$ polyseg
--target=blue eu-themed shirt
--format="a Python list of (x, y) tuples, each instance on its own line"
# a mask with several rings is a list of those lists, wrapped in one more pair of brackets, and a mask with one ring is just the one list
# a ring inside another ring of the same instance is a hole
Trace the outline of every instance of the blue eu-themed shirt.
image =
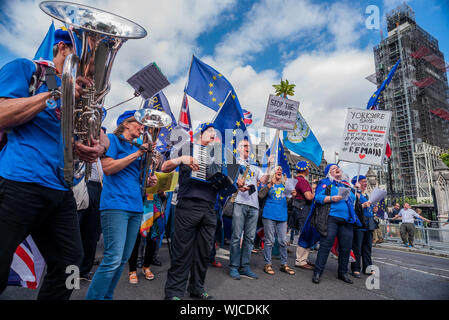
[[(46, 108), (29, 121), (12, 129), (7, 135), (8, 141), (6, 145), (0, 153), (0, 177), (19, 182), (35, 183), (45, 187), (60, 190), (69, 190), (64, 182), (62, 169), (63, 165), (63, 158), (60, 142), (61, 133), (60, 122), (60, 100), (57, 100), (57, 108), (53, 109)], [(29, 59), (16, 59), (2, 67), (0, 71), (0, 97), (7, 98), (23, 98), (29, 96), (29, 87), (31, 78), (36, 69), (35, 64)], [(45, 83), (37, 90), (36, 94), (49, 91)], [(57, 77), (57, 86), (61, 85), (61, 80)]]
[[(143, 212), (143, 200), (141, 195), (140, 172), (140, 157), (126, 167), (114, 174), (108, 175), (104, 175), (104, 180), (100, 203), (100, 210), (107, 210), (111, 209), (122, 210), (140, 213)], [(121, 159), (137, 151), (137, 147), (121, 140), (113, 134), (108, 134), (110, 145), (105, 155), (115, 160)]]
[[(349, 210), (347, 201), (342, 200), (337, 202), (332, 202), (330, 207), (329, 216), (332, 216), (345, 219), (347, 221), (351, 221), (351, 214)], [(324, 204), (324, 200), (326, 196), (325, 191), (327, 186), (324, 184), (319, 186), (319, 190), (316, 191), (315, 201), (320, 202), (318, 203)], [(338, 195), (338, 189), (346, 187), (344, 185), (337, 182), (332, 182), (331, 187), (331, 192), (330, 197)], [(350, 196), (353, 201), (355, 200), (354, 194), (350, 191)]]
[(268, 219), (281, 222), (286, 221), (288, 216), (287, 209), (287, 203), (285, 195), (285, 186), (282, 184), (276, 184), (271, 187), (268, 193), (264, 208), (262, 217)]
[[(371, 205), (370, 207), (364, 208), (363, 207), (364, 216), (369, 218), (374, 216)], [(368, 198), (367, 194), (361, 194), (360, 196), (360, 200), (361, 204), (365, 203), (365, 202), (369, 201)]]

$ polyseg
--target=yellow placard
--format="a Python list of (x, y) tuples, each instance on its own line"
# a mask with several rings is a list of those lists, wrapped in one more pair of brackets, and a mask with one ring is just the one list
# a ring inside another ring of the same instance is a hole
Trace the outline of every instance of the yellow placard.
[(146, 188), (146, 192), (148, 194), (154, 194), (158, 192), (159, 191), (164, 191), (169, 192), (174, 190), (178, 182), (179, 173), (174, 171), (174, 172), (167, 173), (157, 172), (155, 173), (158, 179), (156, 186)]

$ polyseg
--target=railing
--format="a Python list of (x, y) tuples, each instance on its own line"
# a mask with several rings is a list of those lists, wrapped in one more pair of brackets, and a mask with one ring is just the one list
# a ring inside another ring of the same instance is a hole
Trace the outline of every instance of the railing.
[[(426, 227), (422, 221), (415, 221), (414, 246), (425, 248), (432, 250), (449, 251), (449, 222), (431, 221)], [(387, 219), (390, 221), (382, 221), (380, 225), (385, 240), (391, 242), (402, 243), (400, 232), (400, 227), (402, 223), (400, 220)]]

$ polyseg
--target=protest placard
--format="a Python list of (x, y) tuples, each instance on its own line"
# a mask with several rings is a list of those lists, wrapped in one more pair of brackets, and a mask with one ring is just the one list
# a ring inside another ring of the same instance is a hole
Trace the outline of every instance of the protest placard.
[(266, 113), (265, 115), (264, 126), (277, 129), (288, 131), (294, 130), (297, 118), (297, 115), (299, 106), (299, 102), (288, 99), (283, 98), (279, 96), (274, 95), (270, 95), (268, 101)]
[(342, 143), (340, 150), (339, 159), (345, 161), (363, 164), (374, 165), (381, 166), (384, 159), (388, 133), (390, 127), (391, 115), (391, 111), (370, 110), (362, 109), (348, 108)]

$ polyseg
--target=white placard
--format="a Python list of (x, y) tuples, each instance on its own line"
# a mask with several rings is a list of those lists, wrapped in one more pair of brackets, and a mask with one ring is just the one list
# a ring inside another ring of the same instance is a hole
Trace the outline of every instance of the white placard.
[(369, 197), (369, 201), (374, 205), (382, 201), (386, 197), (387, 193), (386, 191), (380, 189), (374, 188)]
[(270, 94), (268, 101), (266, 113), (265, 115), (264, 126), (277, 129), (288, 131), (294, 130), (297, 118), (297, 115), (299, 106), (299, 102), (288, 99), (283, 98), (279, 96), (273, 95)]
[(340, 150), (339, 159), (345, 161), (363, 164), (375, 165), (379, 166), (382, 165), (384, 159), (388, 133), (390, 127), (391, 115), (391, 111), (370, 110), (362, 109), (348, 108), (342, 143)]

